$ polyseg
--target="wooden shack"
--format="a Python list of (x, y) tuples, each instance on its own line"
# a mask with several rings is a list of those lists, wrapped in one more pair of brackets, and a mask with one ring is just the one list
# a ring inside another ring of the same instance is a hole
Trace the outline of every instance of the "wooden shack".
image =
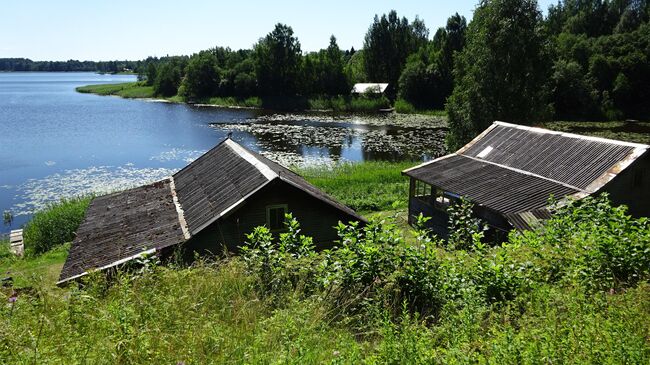
[(513, 228), (521, 230), (529, 229), (552, 216), (547, 204), (551, 196), (558, 200), (583, 197), (604, 192), (608, 192), (613, 203), (627, 205), (631, 214), (635, 216), (650, 216), (650, 159), (649, 146), (640, 144), (559, 132), (501, 122), (495, 122), (486, 130), (458, 151), (403, 171), (410, 178), (409, 201), (409, 223), (413, 224), (415, 217), (421, 213), (431, 218), (427, 225), (442, 238), (448, 235), (448, 221), (447, 208), (462, 196), (475, 204), (474, 214), (488, 224), (497, 241)]
[(257, 226), (266, 226), (276, 233), (283, 231), (284, 213), (291, 213), (300, 221), (303, 234), (312, 236), (318, 249), (330, 247), (338, 236), (334, 227), (340, 222), (365, 221), (361, 216), (310, 184), (300, 176), (263, 156), (247, 149), (230, 139), (227, 139), (172, 176), (159, 182), (96, 198), (92, 201), (74, 240), (60, 276), (59, 284), (81, 277), (93, 270), (102, 270), (118, 266), (146, 254), (156, 253), (164, 256), (181, 244), (183, 249), (190, 252), (219, 254), (225, 251), (235, 252), (245, 242), (245, 235)]

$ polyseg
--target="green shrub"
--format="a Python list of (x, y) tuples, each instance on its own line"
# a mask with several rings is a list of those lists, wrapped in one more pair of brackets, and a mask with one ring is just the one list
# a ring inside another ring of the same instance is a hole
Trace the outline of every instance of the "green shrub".
[(395, 101), (394, 107), (396, 112), (398, 113), (411, 114), (416, 112), (415, 108), (412, 104), (405, 100), (400, 98)]
[[(367, 224), (339, 224), (337, 248), (315, 253), (312, 240), (301, 234), (298, 222), (288, 215), (286, 231), (276, 236), (263, 226), (251, 233), (240, 257), (226, 258), (214, 264), (198, 262), (190, 267), (171, 269), (151, 264), (144, 270), (120, 270), (112, 283), (97, 272), (83, 279), (83, 285), (62, 290), (45, 288), (30, 280), (33, 291), (22, 290), (13, 304), (1, 290), (0, 301), (10, 301), (0, 307), (0, 357), (8, 363), (42, 362), (215, 363), (230, 362), (265, 363), (276, 361), (307, 363), (511, 363), (547, 361), (555, 363), (647, 363), (650, 358), (647, 342), (650, 325), (650, 290), (648, 270), (648, 220), (626, 217), (624, 208), (612, 207), (605, 197), (589, 198), (560, 208), (555, 217), (536, 230), (512, 234), (502, 246), (467, 250), (449, 250), (425, 231), (416, 230), (411, 238), (392, 221), (373, 219)], [(62, 247), (38, 258), (23, 260), (25, 268), (42, 265), (36, 261), (63, 252)]]
[(83, 220), (87, 208), (92, 198), (90, 197), (81, 198), (63, 199), (60, 202), (51, 204), (44, 209), (35, 213), (31, 221), (25, 226), (23, 235), (25, 244), (26, 254), (31, 255), (41, 254), (48, 251), (54, 247), (73, 240), (75, 232)]
[(512, 235), (509, 242), (516, 247), (524, 245), (536, 248), (535, 255), (542, 258), (538, 264), (544, 265), (543, 273), (553, 280), (577, 281), (581, 286), (593, 289), (618, 289), (633, 285), (641, 280), (647, 280), (650, 276), (650, 225), (647, 218), (635, 219), (626, 214), (626, 206), (613, 207), (605, 194), (598, 197), (588, 197), (578, 201), (573, 201), (558, 210), (554, 217), (546, 222), (540, 230)]

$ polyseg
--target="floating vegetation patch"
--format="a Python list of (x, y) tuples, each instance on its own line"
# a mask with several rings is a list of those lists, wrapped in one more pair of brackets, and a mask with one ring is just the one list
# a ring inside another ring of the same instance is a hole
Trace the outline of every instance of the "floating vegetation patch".
[(14, 215), (27, 215), (45, 207), (47, 203), (71, 197), (105, 193), (122, 190), (162, 179), (172, 174), (175, 170), (163, 168), (136, 168), (131, 164), (119, 167), (107, 166), (97, 166), (81, 169), (66, 170), (62, 172), (53, 174), (41, 179), (31, 179), (16, 187), (16, 194), (22, 198), (20, 202), (14, 205), (11, 210)]
[(179, 161), (183, 161), (187, 163), (190, 163), (207, 151), (201, 150), (192, 150), (177, 148), (173, 148), (170, 150), (162, 152), (157, 155), (150, 157), (150, 160), (161, 161), (159, 162)]
[(304, 114), (277, 114), (263, 115), (247, 119), (248, 123), (281, 124), (295, 123), (304, 124), (302, 123), (341, 124), (375, 126), (387, 126), (407, 128), (447, 128), (447, 121), (446, 117), (440, 116), (433, 116), (414, 114), (400, 114), (396, 113), (376, 114), (362, 114), (308, 113)]
[(345, 159), (338, 158), (333, 158), (330, 156), (308, 155), (304, 156), (296, 153), (277, 151), (264, 151), (260, 153), (270, 159), (286, 167), (295, 167), (302, 168), (314, 166), (330, 166), (340, 161), (344, 161)]
[(280, 154), (285, 160), (291, 154), (295, 155), (292, 159), (297, 160), (299, 166), (305, 164), (303, 160), (315, 155), (320, 158), (326, 158), (333, 161), (378, 159), (383, 160), (418, 160), (433, 158), (443, 155), (445, 151), (444, 141), (446, 130), (441, 128), (401, 128), (391, 127), (371, 128), (361, 125), (355, 128), (326, 125), (270, 124), (257, 123), (249, 124), (212, 124), (215, 128), (227, 131), (244, 132), (255, 137), (261, 150), (271, 154)]

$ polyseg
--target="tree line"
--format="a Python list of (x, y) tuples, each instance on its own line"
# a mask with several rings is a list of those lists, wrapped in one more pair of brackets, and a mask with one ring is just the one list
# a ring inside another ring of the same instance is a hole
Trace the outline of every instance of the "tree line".
[(57, 61), (36, 61), (26, 58), (0, 58), (0, 71), (23, 72), (35, 71), (44, 72), (95, 72), (112, 73), (133, 71), (139, 69), (142, 65), (144, 61), (81, 61), (77, 60)]

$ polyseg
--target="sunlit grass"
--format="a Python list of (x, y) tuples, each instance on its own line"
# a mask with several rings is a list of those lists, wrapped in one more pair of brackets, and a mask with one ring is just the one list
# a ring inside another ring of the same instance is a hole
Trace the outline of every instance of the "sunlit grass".
[(407, 207), (408, 179), (401, 175), (401, 171), (413, 166), (416, 162), (396, 162), (372, 161), (360, 163), (344, 163), (332, 166), (317, 166), (298, 169), (298, 173), (316, 186), (352, 208), (361, 212), (373, 212)]
[(152, 86), (148, 86), (141, 82), (128, 82), (126, 83), (90, 85), (78, 87), (75, 90), (81, 93), (91, 93), (101, 95), (114, 95), (126, 98), (151, 98), (155, 96), (154, 91)]

